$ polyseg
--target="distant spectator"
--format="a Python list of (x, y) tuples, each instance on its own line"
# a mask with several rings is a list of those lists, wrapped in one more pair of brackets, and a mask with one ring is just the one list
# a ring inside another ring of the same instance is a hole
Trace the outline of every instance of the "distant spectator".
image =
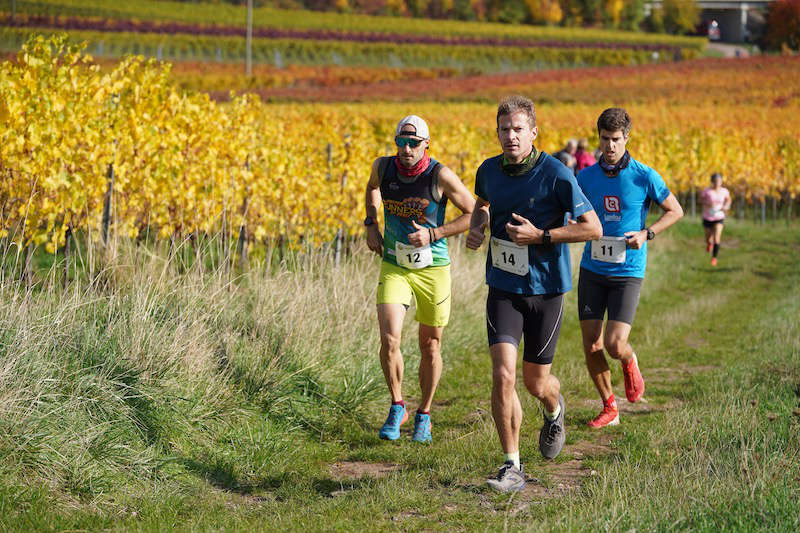
[(577, 139), (569, 139), (562, 150), (553, 154), (559, 160), (566, 166), (575, 173), (577, 172), (576, 168), (577, 162), (575, 155), (577, 153), (578, 143)]
[(596, 160), (592, 153), (589, 152), (589, 144), (588, 139), (584, 138), (579, 140), (577, 150), (575, 154), (576, 164), (575, 172), (577, 172), (596, 163)]
[(562, 150), (562, 151), (556, 153), (555, 157), (574, 173), (577, 165), (577, 161), (575, 157), (571, 155), (567, 152)]

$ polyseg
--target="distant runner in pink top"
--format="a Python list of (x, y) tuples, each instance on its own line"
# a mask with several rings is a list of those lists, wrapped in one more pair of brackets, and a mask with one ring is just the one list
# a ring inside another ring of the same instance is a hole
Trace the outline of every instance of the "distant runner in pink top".
[(711, 266), (716, 266), (719, 248), (725, 216), (725, 212), (729, 210), (731, 206), (731, 196), (727, 188), (722, 187), (722, 183), (723, 179), (721, 173), (714, 173), (711, 177), (712, 186), (704, 189), (701, 195), (701, 203), (703, 207), (702, 222), (704, 227), (707, 252), (712, 252)]
[(583, 138), (578, 141), (578, 148), (575, 154), (576, 162), (577, 160), (576, 168), (576, 172), (595, 164), (596, 160), (593, 154), (589, 152), (589, 143), (587, 138)]

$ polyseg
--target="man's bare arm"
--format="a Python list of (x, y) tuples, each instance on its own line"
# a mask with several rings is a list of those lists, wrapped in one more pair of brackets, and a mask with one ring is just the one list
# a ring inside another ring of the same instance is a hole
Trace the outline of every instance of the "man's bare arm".
[(383, 252), (383, 238), (377, 223), (378, 209), (382, 200), (378, 172), (380, 157), (373, 162), (366, 189), (365, 196), (365, 214), (376, 222), (366, 227), (367, 241), (368, 248), (381, 256)]
[(470, 218), (470, 229), (467, 238), (466, 246), (470, 249), (477, 250), (481, 245), (485, 238), (485, 231), (490, 219), (489, 210), (489, 203), (480, 197), (477, 197)]
[[(660, 204), (663, 212), (659, 219), (649, 227), (656, 235), (669, 227), (682, 218), (684, 213), (682, 208), (674, 195), (671, 192), (668, 197)], [(626, 232), (625, 235), (627, 239), (627, 246), (634, 249), (640, 249), (647, 239), (647, 231), (645, 229), (637, 232)]]
[(473, 208), (475, 204), (473, 197), (460, 179), (452, 170), (447, 167), (443, 167), (440, 172), (439, 177), (439, 182), (443, 193), (458, 209), (462, 211), (462, 214), (452, 221), (434, 229), (433, 231), (436, 240), (461, 233), (468, 229)]

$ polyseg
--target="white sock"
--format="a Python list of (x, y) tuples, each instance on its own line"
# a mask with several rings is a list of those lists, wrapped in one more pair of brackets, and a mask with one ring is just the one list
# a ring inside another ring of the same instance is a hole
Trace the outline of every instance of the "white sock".
[(551, 413), (544, 409), (544, 413), (547, 418), (552, 421), (556, 419), (559, 415), (561, 410), (560, 405), (561, 404), (557, 404), (555, 411)]
[(520, 464), (519, 451), (512, 453), (506, 453), (505, 456), (504, 462), (513, 462), (515, 468), (519, 469), (520, 468)]

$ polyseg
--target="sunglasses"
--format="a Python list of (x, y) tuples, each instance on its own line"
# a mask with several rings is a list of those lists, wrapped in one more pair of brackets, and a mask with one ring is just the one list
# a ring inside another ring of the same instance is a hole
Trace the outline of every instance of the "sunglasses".
[(411, 147), (411, 148), (415, 148), (419, 146), (424, 140), (411, 138), (407, 137), (397, 136), (395, 138), (395, 142), (398, 147), (402, 148), (407, 145)]

